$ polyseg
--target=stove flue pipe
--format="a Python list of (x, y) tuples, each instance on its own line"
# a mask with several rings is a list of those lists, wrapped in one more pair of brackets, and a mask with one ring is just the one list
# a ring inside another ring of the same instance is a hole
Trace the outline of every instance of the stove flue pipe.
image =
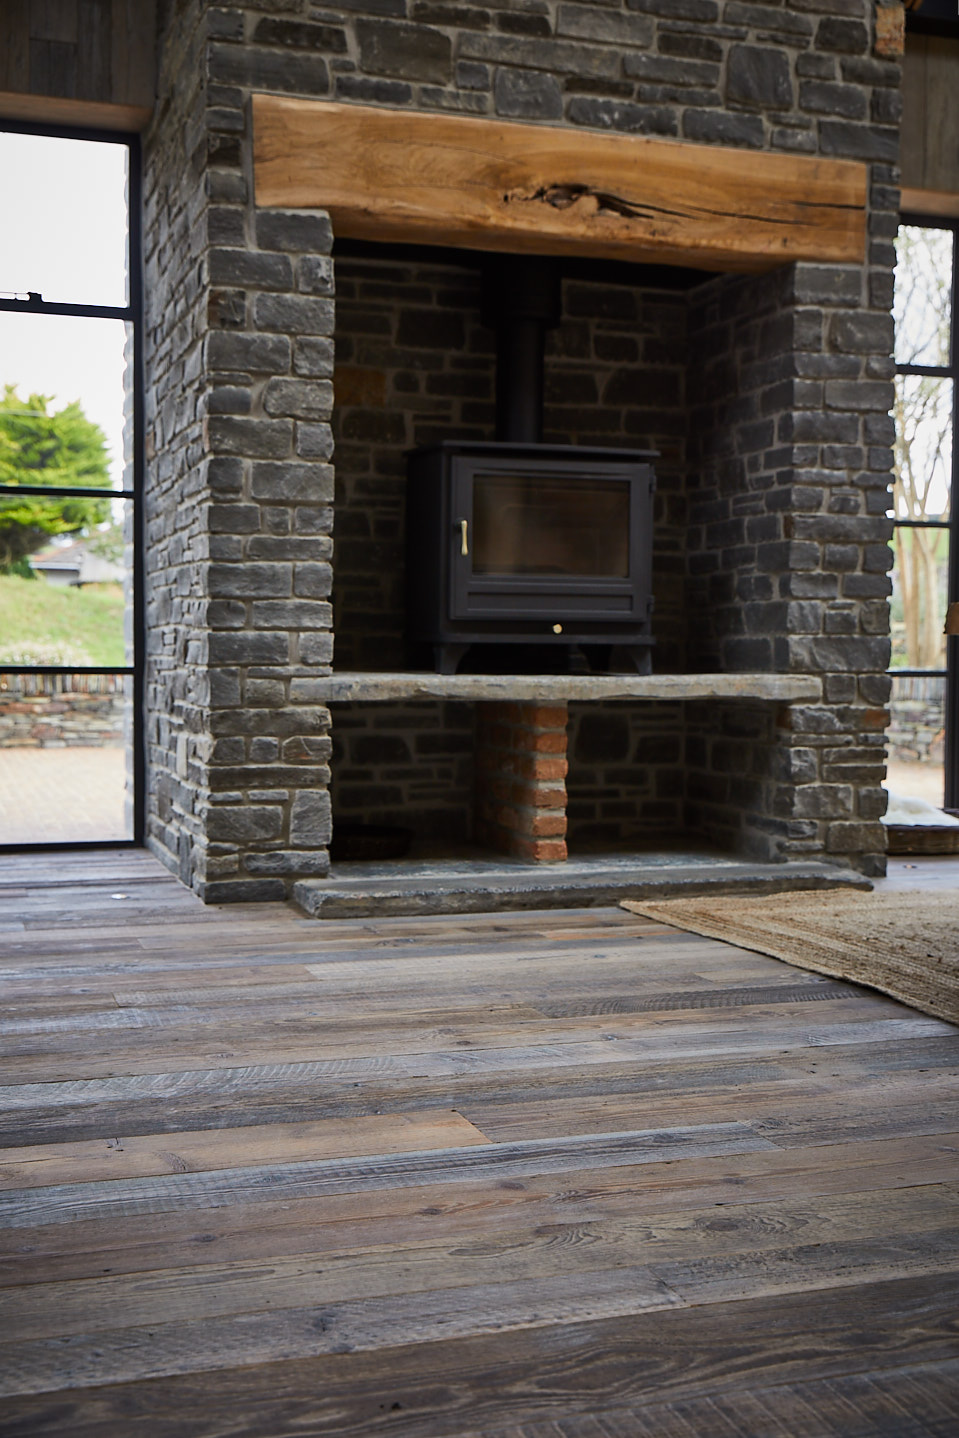
[(483, 281), (483, 321), (497, 332), (496, 398), (496, 441), (520, 443), (542, 443), (543, 436), (545, 332), (559, 322), (561, 311), (561, 275), (555, 261), (537, 256), (497, 256), (485, 265)]

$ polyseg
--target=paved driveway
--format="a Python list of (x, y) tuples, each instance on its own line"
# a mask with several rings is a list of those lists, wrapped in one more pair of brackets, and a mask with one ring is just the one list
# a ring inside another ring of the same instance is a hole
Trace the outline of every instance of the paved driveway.
[(126, 839), (133, 836), (125, 814), (125, 750), (120, 746), (107, 748), (0, 748), (0, 844), (18, 844)]

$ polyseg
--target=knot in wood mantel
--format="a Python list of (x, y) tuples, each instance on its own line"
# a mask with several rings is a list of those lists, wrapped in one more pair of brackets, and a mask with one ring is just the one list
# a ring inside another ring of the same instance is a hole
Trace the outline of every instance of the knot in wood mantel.
[(640, 205), (608, 192), (598, 191), (585, 184), (555, 184), (542, 187), (533, 194), (517, 193), (504, 196), (504, 202), (543, 202), (558, 210), (567, 210), (576, 205), (583, 205), (581, 213), (617, 215), (632, 218), (642, 215), (650, 218), (653, 207)]

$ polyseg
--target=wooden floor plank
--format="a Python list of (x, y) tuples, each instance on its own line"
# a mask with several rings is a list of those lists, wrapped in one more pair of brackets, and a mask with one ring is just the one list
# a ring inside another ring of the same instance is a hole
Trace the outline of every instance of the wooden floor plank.
[[(36, 1085), (24, 1106), (0, 1112), (0, 1143), (63, 1142), (86, 1138), (261, 1123), (301, 1121), (347, 1115), (454, 1107), (471, 1118), (475, 1105), (509, 1103), (518, 1097), (551, 1105), (556, 1099), (594, 1097), (606, 1094), (645, 1096), (651, 1106), (680, 1096), (727, 1092), (732, 1086), (762, 1084), (804, 1076), (811, 1081), (810, 1097), (820, 1092), (825, 1077), (834, 1093), (847, 1093), (853, 1115), (857, 1084), (916, 1075), (919, 1132), (952, 1131), (958, 1124), (953, 1110), (934, 1112), (922, 1087), (923, 1077), (959, 1071), (959, 1032), (943, 1037), (921, 1038), (898, 1044), (847, 1045), (806, 1052), (797, 1034), (797, 1048), (773, 1054), (723, 1054), (706, 1058), (688, 1055), (671, 1062), (611, 1062), (603, 1066), (527, 1069), (518, 1083), (508, 1070), (412, 1079), (310, 1082), (310, 1067), (216, 1071), (160, 1077), (155, 1094), (144, 1079), (134, 1104), (128, 1091), (79, 1085), (72, 1090), (57, 1089), (58, 1098)], [(869, 1122), (883, 1120), (881, 1108)]]
[[(338, 1043), (330, 1036), (325, 1057), (323, 1043), (307, 1034), (297, 1042), (278, 1027), (274, 1035), (242, 1036), (231, 1045), (229, 1031), (221, 1035), (224, 1043), (203, 1043), (200, 1028), (191, 1046), (188, 1035), (182, 1053), (171, 1052), (162, 1040), (151, 1049), (149, 1030), (137, 1034), (139, 1045), (105, 1045), (105, 1053), (84, 1060), (66, 1040), (54, 1060), (41, 1044), (40, 1052), (20, 1053), (17, 1040), (7, 1041), (13, 1052), (0, 1065), (0, 1101), (7, 1110), (36, 1107), (38, 1098), (57, 1103), (85, 1103), (109, 1096), (134, 1102), (139, 1095), (162, 1093), (164, 1080), (171, 1094), (195, 1085), (209, 1086), (209, 1069), (223, 1069), (222, 1090), (228, 1093), (241, 1073), (244, 1084), (252, 1067), (261, 1092), (276, 1081), (318, 1085), (329, 1081), (399, 1080), (417, 1077), (449, 1078), (508, 1070), (513, 1073), (566, 1066), (584, 1067), (629, 1061), (645, 1064), (695, 1057), (781, 1051), (799, 1042), (799, 1034), (777, 1014), (776, 1022), (728, 1023), (617, 1025), (617, 1031), (597, 1034), (581, 1025), (560, 1030), (536, 1023), (490, 1047), (487, 1035), (478, 1032), (460, 1042), (455, 1032), (447, 1035), (414, 1034), (392, 1048), (368, 1054), (369, 1045)], [(905, 1039), (956, 1036), (953, 1024), (917, 1015), (822, 1022), (816, 1022), (803, 1024), (802, 1040), (804, 1048), (893, 1043)], [(105, 1070), (117, 1069), (116, 1077), (97, 1078)]]
[[(48, 1082), (68, 1073), (71, 1078), (91, 1077), (106, 1070), (129, 1075), (195, 1068), (198, 1061), (220, 1068), (237, 1064), (294, 1063), (308, 1057), (322, 1061), (368, 1059), (371, 1030), (355, 1017), (335, 1020), (325, 1013), (322, 1002), (298, 1001), (258, 1003), (253, 1016), (206, 1007), (118, 1009), (46, 1019), (8, 1020), (2, 1038), (4, 1056), (0, 1063), (0, 1080), (22, 1084), (35, 1075)], [(595, 1053), (596, 1026), (589, 1015), (549, 1020), (531, 1004), (516, 1003), (491, 1009), (461, 1011), (457, 1020), (447, 1015), (431, 1026), (421, 1015), (382, 1017), (377, 1032), (379, 1056), (441, 1055), (455, 1049), (489, 1060), (491, 1050), (535, 1051), (558, 1045), (582, 1046), (579, 1052)], [(620, 1046), (638, 1040), (645, 1054), (659, 1040), (668, 1043), (692, 1038), (701, 1048), (718, 1038), (729, 1048), (776, 1047), (783, 1026), (806, 1005), (740, 1005), (732, 1027), (726, 1006), (710, 1021), (691, 1022), (685, 1009), (607, 1016), (601, 1043)], [(847, 1002), (818, 1005), (807, 1031), (811, 1046), (829, 1042), (828, 1029), (841, 1024), (840, 1043), (854, 1035), (870, 1042), (876, 1022), (914, 1025), (917, 1017), (892, 1001), (851, 995)], [(50, 1058), (51, 1036), (56, 1035), (57, 1065)]]
[(574, 1295), (565, 1279), (541, 1278), (530, 1284), (505, 1283), (417, 1295), (415, 1302), (405, 1298), (381, 1298), (374, 1304), (359, 1302), (257, 1313), (255, 1326), (245, 1317), (203, 1320), (201, 1325), (181, 1321), (152, 1323), (148, 1329), (98, 1330), (93, 1336), (79, 1335), (71, 1342), (14, 1342), (0, 1347), (0, 1394), (5, 1396), (135, 1381), (172, 1375), (248, 1366), (251, 1362), (311, 1358), (328, 1353), (369, 1351), (400, 1342), (419, 1343), (517, 1327), (531, 1327), (592, 1318), (630, 1315), (675, 1301), (662, 1284), (642, 1270), (623, 1269), (580, 1284)]
[(302, 1123), (257, 1126), (216, 1131), (200, 1130), (64, 1144), (40, 1145), (0, 1151), (0, 1190), (234, 1168), (255, 1164), (295, 1162), (299, 1160), (436, 1149), (488, 1143), (487, 1137), (456, 1111), (362, 1116)]
[(741, 1438), (745, 1435), (760, 1435), (764, 1438), (910, 1438), (951, 1438), (959, 1428), (959, 1360), (953, 1363), (920, 1366), (870, 1374), (858, 1374), (660, 1404), (638, 1405), (565, 1419), (513, 1423), (504, 1428), (474, 1430), (462, 1438)]
[(609, 1092), (597, 1095), (566, 1097), (554, 1095), (548, 1105), (538, 1102), (467, 1103), (471, 1119), (495, 1142), (521, 1138), (558, 1136), (564, 1133), (602, 1132), (633, 1127), (642, 1115), (654, 1114), (658, 1123), (701, 1120), (706, 1117), (755, 1123), (776, 1142), (788, 1143), (816, 1132), (821, 1143), (832, 1143), (849, 1136), (871, 1137), (878, 1124), (888, 1132), (894, 1123), (912, 1124), (919, 1108), (924, 1123), (950, 1119), (959, 1100), (959, 1074), (936, 1072), (861, 1079), (852, 1098), (833, 1093), (827, 1081), (796, 1074), (763, 1079), (758, 1076), (752, 1084), (715, 1085), (702, 1092), (670, 1093), (654, 1096)]
[(0, 1231), (0, 1285), (9, 1286), (180, 1267), (186, 1253), (193, 1268), (273, 1257), (342, 1251), (358, 1244), (368, 1247), (457, 1240), (473, 1245), (510, 1229), (540, 1227), (556, 1233), (615, 1220), (662, 1223), (665, 1212), (681, 1224), (683, 1215), (699, 1212), (721, 1233), (726, 1220), (742, 1246), (743, 1216), (768, 1206), (768, 1218), (759, 1228), (773, 1234), (787, 1230), (792, 1211), (803, 1213), (838, 1195), (865, 1205), (875, 1195), (947, 1185), (941, 1212), (949, 1212), (959, 1158), (959, 1134), (947, 1139), (914, 1137), (881, 1143), (844, 1144), (808, 1152), (775, 1150), (578, 1173), (558, 1184), (552, 1176), (431, 1184), (414, 1188), (377, 1189), (292, 1202), (276, 1199), (215, 1209), (184, 1209), (152, 1215), (146, 1226), (137, 1213)]
[(958, 1286), (951, 1274), (835, 1289), (826, 1305), (816, 1292), (727, 1304), (658, 1308), (650, 1313), (457, 1338), (215, 1370), (136, 1383), (93, 1387), (5, 1400), (8, 1432), (47, 1438), (69, 1432), (72, 1438), (127, 1438), (133, 1428), (153, 1438), (297, 1438), (305, 1432), (342, 1438), (372, 1438), (387, 1433), (408, 1438), (467, 1433), (506, 1422), (516, 1411), (541, 1420), (587, 1416), (608, 1403), (700, 1401), (726, 1394), (926, 1365), (939, 1372), (956, 1361)]
[[(508, 1226), (467, 1243), (430, 1239), (308, 1252), (291, 1257), (272, 1256), (263, 1249), (257, 1261), (230, 1261), (94, 1278), (81, 1282), (34, 1281), (30, 1286), (0, 1290), (0, 1314), (11, 1319), (5, 1338), (0, 1338), (0, 1366), (5, 1343), (153, 1325), (160, 1311), (165, 1322), (195, 1323), (211, 1318), (455, 1289), (460, 1290), (568, 1277), (570, 1293), (578, 1294), (600, 1274), (612, 1275), (627, 1269), (656, 1276), (675, 1299), (699, 1302), (820, 1288), (959, 1267), (959, 1202), (936, 1184), (921, 1189), (839, 1196), (803, 1204), (731, 1206), (718, 1216), (714, 1209), (644, 1215), (625, 1214), (610, 1220), (519, 1228)], [(515, 1289), (521, 1313), (528, 1313), (526, 1291)], [(508, 1323), (508, 1307), (499, 1303), (500, 1324)], [(817, 1235), (813, 1245), (801, 1242), (812, 1231)]]
[(760, 1151), (774, 1146), (754, 1134), (748, 1125), (733, 1123), (617, 1134), (570, 1136), (562, 1141), (536, 1140), (514, 1144), (477, 1144), (463, 1148), (373, 1155), (357, 1160), (336, 1158), (151, 1177), (56, 1185), (43, 1189), (7, 1190), (0, 1193), (0, 1228), (20, 1228), (39, 1223), (70, 1223), (86, 1217), (137, 1212), (144, 1216), (182, 1207), (215, 1208), (230, 1202), (256, 1202), (258, 1197), (310, 1198), (387, 1187), (420, 1187), (430, 1183), (470, 1179), (504, 1181), (534, 1175), (674, 1161), (681, 1158)]

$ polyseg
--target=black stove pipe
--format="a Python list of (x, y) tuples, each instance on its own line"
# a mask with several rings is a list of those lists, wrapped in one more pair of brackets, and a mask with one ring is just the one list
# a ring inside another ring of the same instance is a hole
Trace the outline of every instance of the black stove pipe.
[(559, 322), (561, 311), (561, 278), (558, 264), (544, 257), (502, 256), (487, 263), (483, 279), (483, 321), (497, 332), (496, 398), (496, 440), (501, 442), (542, 443), (543, 436), (545, 333)]

